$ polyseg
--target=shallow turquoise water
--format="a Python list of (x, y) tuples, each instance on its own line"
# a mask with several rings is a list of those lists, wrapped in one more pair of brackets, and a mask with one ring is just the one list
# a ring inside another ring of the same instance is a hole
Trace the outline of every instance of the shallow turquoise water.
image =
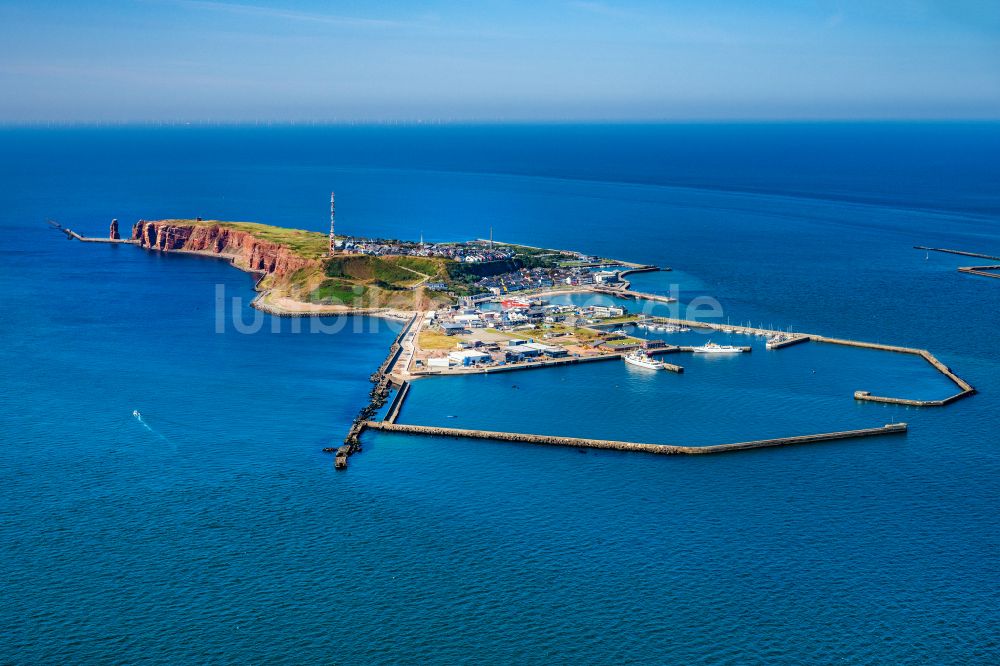
[[(1000, 368), (998, 281), (958, 275), (962, 259), (913, 251), (915, 243), (1000, 253), (998, 131), (993, 125), (723, 126), (719, 127), (0, 131), (0, 248), (5, 313), (0, 319), (0, 594), (0, 652), (5, 662), (292, 662), (993, 663), (997, 660), (1000, 457), (995, 448)], [(235, 312), (250, 323), (251, 278), (216, 261), (67, 242), (43, 224), (48, 216), (87, 233), (103, 233), (108, 220), (190, 215), (257, 220), (322, 230), (332, 187), (345, 231), (442, 239), (485, 235), (537, 245), (564, 246), (673, 267), (675, 272), (632, 276), (636, 289), (668, 293), (676, 281), (683, 306), (699, 296), (718, 298), (726, 317), (830, 335), (927, 347), (981, 391), (947, 408), (923, 410), (855, 403), (853, 390), (938, 398), (952, 389), (919, 358), (812, 344), (730, 358), (675, 357), (687, 373), (639, 374), (620, 363), (416, 382), (401, 420), (678, 443), (706, 443), (908, 421), (910, 434), (708, 458), (666, 458), (370, 433), (347, 473), (337, 474), (321, 448), (342, 438), (396, 329), (377, 320), (351, 318), (332, 334), (293, 333), (290, 322), (265, 318), (256, 334), (216, 333), (216, 287), (243, 299)]]

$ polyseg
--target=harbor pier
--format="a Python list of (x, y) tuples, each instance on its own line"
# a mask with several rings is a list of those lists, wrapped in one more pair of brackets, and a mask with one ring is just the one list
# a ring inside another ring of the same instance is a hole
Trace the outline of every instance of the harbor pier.
[(960, 267), (956, 270), (963, 273), (992, 278), (1000, 278), (1000, 272), (987, 272), (990, 271), (1000, 271), (1000, 264), (996, 265), (970, 266), (964, 267)]
[[(345, 469), (347, 465), (347, 458), (361, 450), (360, 436), (371, 418), (386, 402), (393, 386), (391, 371), (403, 352), (403, 342), (419, 318), (419, 313), (413, 316), (401, 330), (390, 347), (387, 357), (375, 372), (370, 376), (370, 380), (374, 385), (369, 395), (369, 401), (359, 412), (352, 424), (344, 440), (344, 445), (338, 451), (337, 469)], [(405, 397), (405, 393), (398, 394), (391, 411), (397, 415)], [(341, 459), (342, 450), (344, 454)]]
[(133, 245), (137, 245), (139, 241), (130, 239), (89, 237), (83, 236), (68, 228), (57, 226), (56, 228), (64, 233), (68, 239), (74, 239), (82, 242), (93, 243), (124, 244)]
[(684, 446), (544, 435), (401, 424), (384, 421), (369, 421), (363, 425), (374, 430), (420, 435), (515, 442), (566, 447), (635, 452), (662, 455), (701, 455), (741, 451), (838, 440), (907, 433), (907, 423), (895, 423), (872, 428), (712, 445), (702, 446)]
[[(928, 350), (894, 345), (828, 337), (816, 334), (799, 332), (782, 344), (772, 345), (770, 349), (777, 349), (808, 341), (898, 353), (912, 354), (921, 357), (955, 384), (960, 391), (941, 400), (916, 400), (894, 397), (874, 396), (864, 390), (854, 391), (855, 400), (889, 403), (923, 407), (936, 407), (946, 405), (975, 393), (975, 388), (956, 374), (946, 365), (940, 361)], [(772, 336), (783, 332), (758, 328), (717, 324), (708, 322), (660, 317), (646, 317), (645, 321), (654, 321), (671, 325), (717, 330), (721, 332), (750, 335)]]
[[(914, 246), (914, 249), (928, 251), (964, 256), (975, 258), (986, 259), (994, 261), (1000, 261), (1000, 257), (981, 253), (942, 248), (938, 248), (923, 246)], [(1000, 271), (1000, 264), (994, 265), (983, 265), (958, 267), (957, 271), (962, 273), (993, 278), (1000, 278), (1000, 273), (991, 271)]]

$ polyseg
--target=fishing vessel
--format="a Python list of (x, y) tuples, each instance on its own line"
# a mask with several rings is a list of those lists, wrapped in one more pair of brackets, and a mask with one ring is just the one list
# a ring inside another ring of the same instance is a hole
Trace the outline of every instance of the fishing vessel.
[(699, 347), (692, 347), (692, 351), (695, 353), (711, 353), (718, 354), (741, 353), (745, 350), (743, 348), (729, 345), (719, 345), (710, 341), (704, 345)]
[(640, 350), (636, 350), (624, 356), (623, 359), (626, 363), (640, 367), (653, 370), (664, 369), (664, 363), (654, 359), (644, 352)]

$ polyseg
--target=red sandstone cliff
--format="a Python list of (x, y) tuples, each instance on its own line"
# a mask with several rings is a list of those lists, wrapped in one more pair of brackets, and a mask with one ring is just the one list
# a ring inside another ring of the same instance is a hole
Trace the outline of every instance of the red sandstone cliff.
[(143, 247), (167, 251), (174, 250), (197, 251), (233, 256), (235, 265), (246, 270), (261, 271), (282, 276), (308, 266), (312, 266), (315, 262), (293, 253), (285, 246), (260, 240), (246, 231), (231, 229), (217, 225), (203, 225), (187, 224), (170, 221), (140, 221), (133, 226), (131, 237)]

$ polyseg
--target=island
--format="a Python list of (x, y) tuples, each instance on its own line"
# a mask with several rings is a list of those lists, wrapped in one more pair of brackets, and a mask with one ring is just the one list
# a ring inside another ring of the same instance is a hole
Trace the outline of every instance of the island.
[[(335, 467), (345, 469), (348, 457), (361, 450), (361, 434), (367, 428), (413, 434), (464, 437), (664, 454), (704, 454), (906, 432), (906, 423), (894, 423), (866, 429), (695, 447), (419, 426), (396, 422), (412, 381), (422, 377), (527, 370), (587, 362), (623, 360), (643, 369), (684, 372), (683, 365), (662, 361), (657, 357), (687, 353), (747, 353), (752, 346), (671, 344), (668, 335), (697, 328), (764, 339), (768, 352), (806, 342), (844, 345), (920, 356), (955, 384), (958, 392), (938, 400), (915, 400), (854, 391), (854, 400), (936, 408), (975, 393), (975, 389), (925, 349), (826, 337), (810, 333), (770, 330), (757, 326), (685, 319), (653, 313), (651, 305), (676, 302), (675, 298), (632, 290), (628, 274), (669, 269), (571, 251), (477, 239), (455, 242), (430, 242), (343, 236), (330, 234), (252, 223), (194, 219), (138, 220), (125, 240), (119, 237), (117, 220), (112, 221), (109, 238), (84, 237), (53, 222), (69, 239), (131, 245), (148, 250), (223, 258), (237, 268), (257, 275), (253, 307), (280, 317), (313, 317), (363, 314), (397, 319), (404, 322), (383, 363), (370, 377), (375, 386), (340, 446), (323, 449), (336, 454)], [(618, 300), (576, 303), (560, 297), (578, 293), (606, 295)], [(622, 298), (644, 302), (643, 313), (628, 312), (619, 302)], [(668, 334), (664, 338), (650, 337), (649, 332)]]

